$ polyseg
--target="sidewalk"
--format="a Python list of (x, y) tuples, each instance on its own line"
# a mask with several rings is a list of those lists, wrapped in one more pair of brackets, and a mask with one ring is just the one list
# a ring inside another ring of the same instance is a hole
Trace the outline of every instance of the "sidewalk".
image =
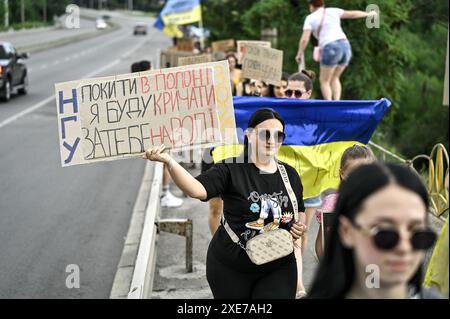
[[(162, 209), (161, 214), (161, 219), (172, 218), (188, 218), (193, 220), (193, 256), (194, 272), (190, 274), (186, 274), (185, 263), (185, 242), (184, 237), (162, 232), (159, 234), (156, 267), (152, 298), (157, 299), (209, 299), (213, 298), (207, 282), (205, 268), (207, 248), (212, 237), (209, 230), (208, 221), (208, 203), (204, 203), (198, 200), (183, 197), (184, 203), (182, 207), (175, 209)], [(318, 225), (314, 217), (310, 229), (311, 238), (309, 241), (306, 255), (303, 263), (304, 267), (304, 283), (308, 291), (317, 263), (312, 253), (316, 234), (318, 229)], [(175, 185), (171, 184), (171, 190), (174, 195), (181, 197), (184, 195), (176, 187)], [(200, 167), (188, 170), (194, 176), (200, 174)]]

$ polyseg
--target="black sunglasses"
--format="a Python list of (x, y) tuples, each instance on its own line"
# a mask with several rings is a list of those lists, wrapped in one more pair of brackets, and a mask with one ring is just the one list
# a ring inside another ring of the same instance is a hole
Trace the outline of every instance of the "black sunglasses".
[(284, 143), (283, 142), (285, 138), (285, 133), (281, 131), (275, 130), (262, 129), (258, 129), (258, 135), (259, 139), (265, 142), (269, 141), (272, 135), (274, 139), (278, 144)]
[(295, 90), (287, 89), (289, 90), (285, 90), (285, 96), (287, 97), (291, 97), (293, 93), (294, 95), (295, 93), (295, 98), (300, 98), (305, 92), (300, 91), (302, 90)]
[[(364, 229), (353, 221), (352, 223), (356, 229), (362, 232), (371, 237), (376, 247), (382, 250), (390, 250), (397, 246), (400, 241), (400, 236), (399, 231), (391, 228), (382, 228), (376, 227), (371, 230)], [(412, 231), (409, 239), (412, 246), (414, 250), (426, 250), (432, 247), (436, 240), (437, 236), (435, 232), (429, 228), (417, 230)]]

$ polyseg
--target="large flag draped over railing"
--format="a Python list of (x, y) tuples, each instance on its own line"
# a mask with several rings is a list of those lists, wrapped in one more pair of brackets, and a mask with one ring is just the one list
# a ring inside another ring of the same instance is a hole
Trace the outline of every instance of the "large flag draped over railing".
[[(261, 108), (271, 108), (279, 112), (285, 122), (286, 139), (280, 150), (278, 158), (292, 166), (296, 169), (301, 177), (304, 188), (304, 198), (315, 197), (328, 188), (337, 188), (340, 182), (339, 175), (340, 158), (345, 149), (355, 144), (367, 144), (371, 138), (377, 126), (392, 103), (387, 98), (375, 101), (335, 101), (313, 100), (283, 99), (252, 97), (234, 97), (234, 103), (236, 127), (241, 129), (238, 133), (239, 142), (243, 144), (244, 136), (243, 132), (247, 127), (249, 118), (255, 111)], [(229, 145), (216, 148), (213, 154), (215, 162), (238, 155), (243, 149), (242, 145), (237, 146)]]
[(175, 37), (179, 37), (179, 38), (183, 36), (182, 32), (179, 30), (178, 25), (182, 25), (201, 21), (201, 5), (200, 0), (168, 0), (165, 6), (159, 15), (154, 25), (157, 28), (164, 31), (168, 36)]

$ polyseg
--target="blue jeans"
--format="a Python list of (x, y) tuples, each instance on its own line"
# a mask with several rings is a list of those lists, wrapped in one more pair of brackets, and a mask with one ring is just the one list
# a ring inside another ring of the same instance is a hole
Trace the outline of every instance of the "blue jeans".
[(352, 56), (352, 51), (350, 43), (347, 39), (342, 39), (326, 44), (324, 48), (322, 48), (321, 57), (321, 66), (330, 67), (334, 67), (338, 65), (344, 67), (348, 66)]
[(304, 204), (305, 208), (309, 208), (312, 207), (316, 208), (321, 206), (322, 204), (322, 200), (320, 195), (318, 195), (318, 196), (310, 198), (304, 200)]

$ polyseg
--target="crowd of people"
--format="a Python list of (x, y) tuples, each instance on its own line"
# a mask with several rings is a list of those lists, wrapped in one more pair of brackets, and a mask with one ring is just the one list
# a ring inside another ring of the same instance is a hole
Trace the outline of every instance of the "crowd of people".
[[(172, 196), (168, 188), (169, 175), (186, 196), (209, 202), (209, 226), (212, 237), (207, 253), (206, 270), (208, 282), (215, 298), (240, 299), (258, 298), (283, 299), (306, 298), (441, 298), (439, 293), (423, 286), (423, 268), (425, 252), (433, 247), (437, 236), (430, 228), (428, 218), (429, 203), (427, 190), (419, 176), (406, 166), (382, 163), (376, 159), (369, 147), (358, 144), (346, 149), (342, 155), (339, 172), (341, 183), (338, 189), (328, 190), (316, 197), (304, 198), (302, 179), (294, 168), (278, 160), (277, 156), (285, 137), (285, 121), (274, 109), (263, 108), (256, 111), (248, 121), (243, 153), (230, 160), (217, 163), (202, 163), (202, 172), (196, 178), (172, 158), (163, 145), (146, 150), (142, 158), (165, 163), (164, 196)], [(340, 77), (351, 60), (351, 46), (340, 25), (341, 19), (365, 18), (374, 14), (361, 11), (350, 11), (334, 8), (325, 8), (323, 0), (310, 0), (309, 4), (311, 13), (305, 20), (296, 61), (301, 63), (312, 33), (318, 39), (320, 48), (320, 89), (324, 100), (340, 100), (341, 94)], [(318, 94), (314, 91), (315, 73), (305, 69), (290, 75), (284, 71), (279, 86), (272, 85), (260, 80), (243, 78), (235, 52), (226, 52), (233, 95), (278, 98), (309, 99)], [(274, 230), (285, 230), (292, 236), (293, 248), (289, 255), (261, 264), (255, 264), (249, 256), (249, 248), (245, 246), (251, 239)], [(320, 263), (310, 290), (306, 291), (303, 281), (303, 258), (309, 237), (315, 235), (315, 252)], [(367, 284), (368, 266), (376, 266), (377, 277), (373, 287)], [(325, 213), (334, 214), (329, 229), (323, 229), (321, 217)], [(314, 216), (320, 225), (318, 234), (308, 233)], [(326, 246), (321, 242), (325, 231), (329, 234)], [(210, 158), (212, 149), (204, 152)], [(178, 202), (170, 208), (183, 204)]]

